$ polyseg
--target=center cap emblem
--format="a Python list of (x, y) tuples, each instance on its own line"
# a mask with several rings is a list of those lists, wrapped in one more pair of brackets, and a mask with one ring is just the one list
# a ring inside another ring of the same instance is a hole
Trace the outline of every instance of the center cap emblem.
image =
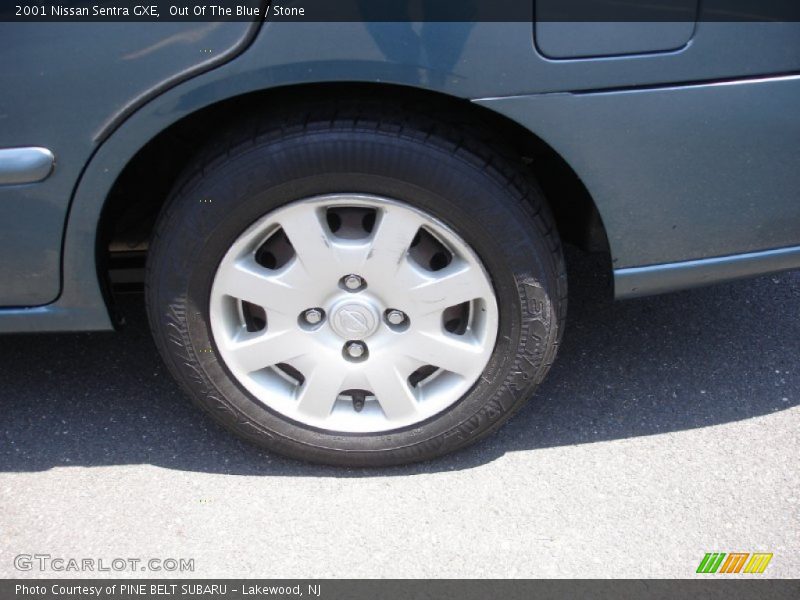
[(346, 339), (353, 340), (363, 339), (371, 335), (377, 328), (379, 321), (377, 310), (369, 304), (360, 302), (347, 301), (334, 307), (331, 322), (332, 327), (337, 334)]

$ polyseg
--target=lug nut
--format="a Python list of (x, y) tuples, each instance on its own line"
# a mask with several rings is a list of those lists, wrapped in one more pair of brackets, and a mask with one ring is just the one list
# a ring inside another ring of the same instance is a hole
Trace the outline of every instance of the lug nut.
[(360, 276), (353, 274), (344, 277), (343, 282), (345, 287), (350, 290), (356, 290), (362, 287), (364, 283), (363, 280)]
[(363, 343), (359, 342), (350, 342), (345, 345), (345, 350), (348, 356), (352, 358), (361, 358), (366, 352), (366, 347)]
[(386, 318), (389, 324), (394, 325), (400, 325), (404, 323), (406, 319), (406, 315), (402, 311), (393, 309), (388, 311), (386, 315)]
[(315, 308), (306, 310), (303, 314), (303, 318), (307, 323), (312, 325), (317, 324), (322, 321), (323, 315), (321, 310)]

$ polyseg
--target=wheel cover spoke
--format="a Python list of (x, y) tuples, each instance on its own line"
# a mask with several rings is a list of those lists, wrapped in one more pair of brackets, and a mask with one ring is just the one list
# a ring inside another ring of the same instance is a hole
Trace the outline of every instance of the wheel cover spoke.
[[(265, 215), (235, 241), (218, 266), (210, 296), (210, 327), (222, 361), (247, 392), (270, 409), (298, 423), (334, 432), (377, 433), (413, 425), (452, 407), (479, 378), (494, 349), (498, 324), (498, 309), (492, 285), (477, 256), (455, 232), (435, 218), (400, 202), (375, 196), (357, 195), (326, 195), (295, 202)], [(289, 254), (279, 263), (259, 260), (259, 249), (281, 230), (285, 237), (281, 243)], [(361, 288), (349, 289), (341, 283), (353, 273), (364, 282)], [(400, 310), (402, 318), (391, 324), (385, 315)]]
[(295, 287), (291, 275), (295, 272), (292, 267), (286, 269), (282, 274), (270, 275), (252, 259), (237, 261), (228, 269), (218, 275), (217, 283), (223, 293), (235, 298), (266, 308), (272, 309), (285, 315), (294, 314), (298, 305), (301, 301), (307, 301), (302, 291)]
[(383, 412), (388, 419), (400, 421), (414, 417), (418, 410), (418, 401), (411, 387), (408, 383), (408, 374), (402, 373), (400, 365), (385, 360), (370, 364), (366, 371), (366, 376), (369, 383)]
[(405, 339), (398, 351), (402, 352), (407, 356), (415, 359), (422, 363), (431, 365), (459, 375), (467, 376), (474, 372), (476, 368), (483, 366), (483, 349), (480, 344), (473, 341), (467, 336), (454, 336), (441, 331), (419, 331), (412, 334)]
[(428, 314), (442, 311), (451, 306), (458, 305), (492, 293), (484, 276), (477, 269), (465, 263), (458, 262), (425, 278), (419, 283), (408, 290), (409, 297), (418, 309), (419, 314)]
[(239, 368), (248, 373), (268, 367), (287, 362), (300, 356), (309, 354), (313, 352), (313, 346), (309, 341), (289, 331), (283, 331), (276, 333), (267, 333), (259, 335), (248, 335), (241, 339), (228, 342), (227, 350), (231, 361)]
[(310, 278), (326, 278), (331, 261), (335, 259), (331, 238), (327, 229), (323, 222), (323, 216), (319, 210), (305, 208), (301, 206), (295, 206), (284, 213), (278, 221), (293, 247), (297, 255), (297, 259)]
[(397, 272), (410, 247), (415, 236), (421, 227), (425, 224), (425, 220), (417, 213), (392, 207), (385, 207), (379, 213), (376, 222), (371, 241), (369, 254), (370, 270), (375, 273), (379, 273), (391, 276)]
[(321, 362), (311, 369), (309, 375), (298, 391), (298, 411), (313, 418), (326, 419), (330, 414), (338, 394), (343, 390), (343, 385), (346, 375), (340, 367), (332, 362)]

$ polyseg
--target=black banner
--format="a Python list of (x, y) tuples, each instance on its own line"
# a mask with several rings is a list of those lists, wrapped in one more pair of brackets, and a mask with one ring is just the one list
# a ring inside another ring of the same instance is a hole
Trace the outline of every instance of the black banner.
[(709, 579), (691, 580), (266, 580), (204, 579), (188, 580), (78, 579), (0, 580), (0, 597), (4, 600), (135, 600), (195, 600), (253, 600), (269, 598), (305, 598), (309, 600), (400, 600), (487, 600), (493, 598), (508, 600), (523, 600), (568, 598), (621, 600), (642, 598), (671, 600), (681, 598), (732, 600), (747, 599), (794, 600), (800, 596), (800, 582), (793, 580), (716, 579), (713, 575)]
[(170, 0), (78, 0), (47, 1), (27, 0), (0, 0), (0, 22), (91, 22), (136, 21), (140, 22), (199, 21), (382, 22), (529, 22), (534, 21), (627, 22), (671, 22), (692, 21), (751, 22), (800, 22), (800, 1), (796, 0), (219, 0), (215, 2)]

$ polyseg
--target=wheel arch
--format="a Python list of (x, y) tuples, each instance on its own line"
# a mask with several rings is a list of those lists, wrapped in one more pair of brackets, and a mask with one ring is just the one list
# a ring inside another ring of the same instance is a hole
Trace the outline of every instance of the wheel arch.
[[(265, 111), (272, 111), (311, 99), (344, 102), (367, 98), (414, 105), (455, 124), (462, 124), (517, 153), (525, 165), (540, 182), (562, 239), (593, 251), (608, 251), (608, 241), (602, 220), (594, 201), (578, 175), (563, 157), (533, 132), (508, 117), (465, 99), (420, 88), (384, 83), (315, 83), (291, 85), (241, 93), (200, 106), (157, 128), (134, 144), (123, 138), (124, 160), (118, 154), (106, 162), (101, 148), (94, 159), (94, 181), (81, 181), (68, 224), (64, 258), (64, 284), (67, 297), (74, 294), (68, 287), (79, 281), (84, 288), (89, 283), (76, 258), (80, 251), (75, 242), (76, 234), (84, 239), (92, 235), (95, 284), (113, 316), (113, 304), (110, 292), (110, 271), (116, 267), (110, 249), (147, 236), (175, 180), (192, 159), (196, 149), (223, 132), (231, 121)], [(137, 134), (124, 124), (104, 145), (113, 145), (114, 137), (132, 138)], [(79, 202), (82, 192), (88, 188), (88, 202)], [(102, 196), (96, 191), (105, 186), (108, 191)], [(154, 110), (146, 118), (154, 120)], [(77, 301), (88, 301), (78, 294)]]

